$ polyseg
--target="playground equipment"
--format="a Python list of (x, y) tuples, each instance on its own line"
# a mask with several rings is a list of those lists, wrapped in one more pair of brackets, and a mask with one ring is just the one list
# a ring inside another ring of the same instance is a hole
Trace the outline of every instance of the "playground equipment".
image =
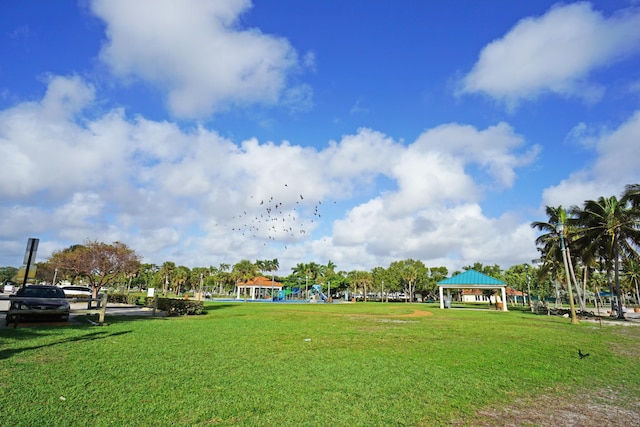
[(311, 286), (311, 297), (309, 301), (309, 302), (313, 302), (317, 301), (318, 296), (323, 302), (327, 302), (328, 298), (322, 291), (321, 285), (315, 284)]

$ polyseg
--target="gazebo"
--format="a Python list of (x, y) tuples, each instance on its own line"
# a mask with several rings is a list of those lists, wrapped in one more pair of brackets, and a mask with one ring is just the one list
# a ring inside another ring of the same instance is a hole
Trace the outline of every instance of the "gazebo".
[(238, 283), (236, 288), (237, 294), (237, 298), (240, 299), (244, 293), (245, 287), (248, 291), (251, 300), (266, 298), (267, 293), (272, 298), (274, 293), (276, 293), (283, 288), (282, 284), (271, 279), (259, 275), (258, 277), (251, 279), (244, 283)]
[(450, 278), (445, 279), (437, 283), (439, 288), (440, 304), (441, 309), (445, 308), (444, 303), (444, 289), (500, 289), (502, 298), (502, 310), (507, 312), (506, 287), (506, 283), (487, 275), (472, 269), (471, 269)]

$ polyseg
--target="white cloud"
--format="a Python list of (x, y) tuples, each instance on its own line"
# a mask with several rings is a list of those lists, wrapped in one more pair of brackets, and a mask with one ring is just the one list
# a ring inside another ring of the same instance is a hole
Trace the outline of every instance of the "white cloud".
[[(285, 142), (259, 142), (256, 138), (235, 143), (202, 126), (188, 131), (170, 122), (128, 117), (119, 109), (94, 118), (81, 117), (79, 112), (91, 106), (90, 86), (78, 79), (57, 77), (50, 80), (48, 91), (40, 101), (20, 104), (0, 112), (0, 150), (7, 165), (21, 165), (27, 172), (7, 174), (0, 184), (0, 233), (5, 241), (21, 237), (25, 232), (48, 236), (46, 240), (64, 246), (90, 239), (125, 242), (151, 262), (161, 263), (167, 260), (190, 266), (253, 259), (279, 258), (282, 268), (310, 259), (339, 262), (341, 268), (369, 268), (407, 257), (438, 261), (449, 255), (469, 263), (480, 261), (516, 260), (527, 236), (499, 229), (494, 219), (485, 217), (477, 203), (486, 193), (513, 185), (516, 169), (532, 160), (536, 149), (525, 152), (523, 139), (504, 122), (484, 129), (454, 123), (429, 130), (407, 145), (372, 129), (363, 128), (319, 149)], [(494, 238), (519, 250), (498, 250), (489, 243)], [(341, 203), (356, 205), (346, 212), (334, 211)], [(377, 186), (380, 179), (389, 184), (383, 189)]]
[(110, 163), (117, 168), (118, 150), (121, 149), (117, 140), (111, 141), (113, 145), (107, 146), (92, 138), (89, 131), (78, 126), (74, 122), (75, 117), (93, 98), (93, 88), (78, 78), (55, 77), (50, 80), (46, 94), (40, 103), (24, 103), (12, 109), (0, 111), (0, 157), (6, 160), (3, 169), (3, 178), (0, 182), (0, 193), (6, 197), (22, 196), (46, 189), (56, 194), (72, 186), (81, 189), (101, 185), (105, 177), (100, 172), (100, 165)]
[[(515, 179), (515, 169), (531, 162), (537, 154), (539, 147), (533, 147), (526, 153), (516, 153), (517, 149), (524, 144), (523, 138), (515, 133), (511, 127), (503, 123), (479, 131), (472, 126), (451, 123), (439, 126), (425, 132), (402, 154), (403, 159), (394, 165), (392, 176), (398, 181), (399, 193), (390, 196), (388, 202), (388, 210), (401, 212), (429, 206), (435, 203), (446, 203), (462, 201), (476, 201), (482, 198), (483, 192), (489, 189), (495, 190), (512, 186)], [(474, 166), (478, 171), (472, 174), (467, 170)]]
[(566, 5), (555, 5), (542, 17), (532, 17), (521, 20), (501, 39), (495, 40), (483, 48), (475, 65), (462, 81), (462, 92), (472, 93), (477, 92), (484, 93), (514, 108), (520, 100), (533, 99), (546, 92), (567, 96), (581, 97), (589, 101), (597, 100), (602, 94), (602, 88), (588, 81), (589, 74), (594, 70), (611, 64), (637, 52), (640, 48), (640, 11), (636, 9), (623, 10), (609, 17), (593, 9), (591, 4), (582, 2)]
[[(386, 166), (377, 168), (378, 173), (386, 174), (397, 183), (397, 190), (389, 191), (350, 210), (343, 219), (335, 221), (333, 231), (333, 242), (337, 250), (358, 246), (372, 257), (389, 261), (404, 257), (435, 260), (447, 255), (452, 255), (472, 264), (473, 259), (512, 260), (533, 249), (531, 234), (518, 233), (514, 241), (511, 231), (503, 231), (495, 221), (485, 217), (475, 201), (482, 199), (485, 190), (512, 186), (516, 167), (531, 163), (537, 151), (535, 147), (527, 153), (519, 154), (515, 151), (525, 143), (508, 125), (502, 123), (482, 130), (460, 124), (446, 124), (425, 132), (412, 144), (398, 149), (398, 154), (384, 156)], [(477, 173), (473, 175), (466, 169), (472, 165), (478, 167), (485, 176), (482, 184), (476, 183)], [(491, 242), (502, 239), (507, 248), (500, 251), (487, 247)], [(371, 152), (363, 148), (362, 153)]]
[[(637, 161), (640, 157), (640, 144), (638, 144), (638, 135), (640, 135), (640, 111), (636, 111), (631, 117), (614, 130), (590, 130), (584, 126), (579, 126), (588, 141), (588, 145), (594, 147), (596, 156), (595, 161), (583, 169), (572, 172), (569, 177), (562, 181), (557, 185), (546, 189), (543, 193), (543, 205), (558, 206), (582, 205), (585, 200), (592, 200), (600, 197), (619, 196), (625, 185), (640, 182), (640, 172)], [(577, 134), (572, 130), (572, 137)]]
[(181, 0), (178, 4), (171, 0), (93, 0), (91, 6), (92, 12), (106, 22), (108, 41), (103, 45), (100, 57), (117, 76), (138, 78), (150, 82), (167, 91), (167, 105), (175, 116), (189, 118), (201, 118), (230, 106), (256, 103), (275, 104), (283, 100), (289, 107), (310, 108), (311, 89), (305, 85), (289, 87), (288, 78), (307, 64), (313, 64), (313, 53), (305, 56), (302, 63), (294, 49), (286, 39), (265, 34), (256, 29), (242, 29), (238, 23), (238, 17), (252, 6), (249, 0), (204, 1), (194, 0)]

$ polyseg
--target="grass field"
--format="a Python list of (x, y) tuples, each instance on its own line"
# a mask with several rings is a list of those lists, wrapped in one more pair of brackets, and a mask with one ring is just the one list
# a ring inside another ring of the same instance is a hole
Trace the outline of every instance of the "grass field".
[[(178, 318), (108, 318), (109, 325), (0, 329), (0, 416), (3, 425), (32, 426), (206, 426), (210, 425), (279, 426), (398, 426), (555, 425), (562, 408), (565, 420), (585, 418), (581, 425), (599, 425), (599, 418), (623, 422), (640, 419), (640, 326), (601, 326), (593, 322), (570, 326), (568, 319), (535, 315), (519, 311), (442, 310), (426, 304), (388, 304), (372, 303), (319, 305), (233, 304), (208, 304), (206, 316)], [(591, 354), (585, 359), (578, 358), (578, 349)]]

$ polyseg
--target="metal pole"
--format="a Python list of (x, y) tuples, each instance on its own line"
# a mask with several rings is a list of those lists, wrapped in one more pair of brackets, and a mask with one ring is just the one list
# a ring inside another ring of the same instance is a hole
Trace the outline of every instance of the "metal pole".
[(28, 278), (31, 263), (33, 258), (34, 246), (37, 247), (36, 239), (29, 239), (28, 242), (28, 247), (27, 249), (28, 253), (27, 260), (23, 282), (23, 287), (26, 286)]
[(529, 265), (527, 264), (525, 264), (526, 268), (527, 280), (527, 297), (529, 306), (531, 311), (533, 312), (533, 306), (531, 300), (530, 284)]

